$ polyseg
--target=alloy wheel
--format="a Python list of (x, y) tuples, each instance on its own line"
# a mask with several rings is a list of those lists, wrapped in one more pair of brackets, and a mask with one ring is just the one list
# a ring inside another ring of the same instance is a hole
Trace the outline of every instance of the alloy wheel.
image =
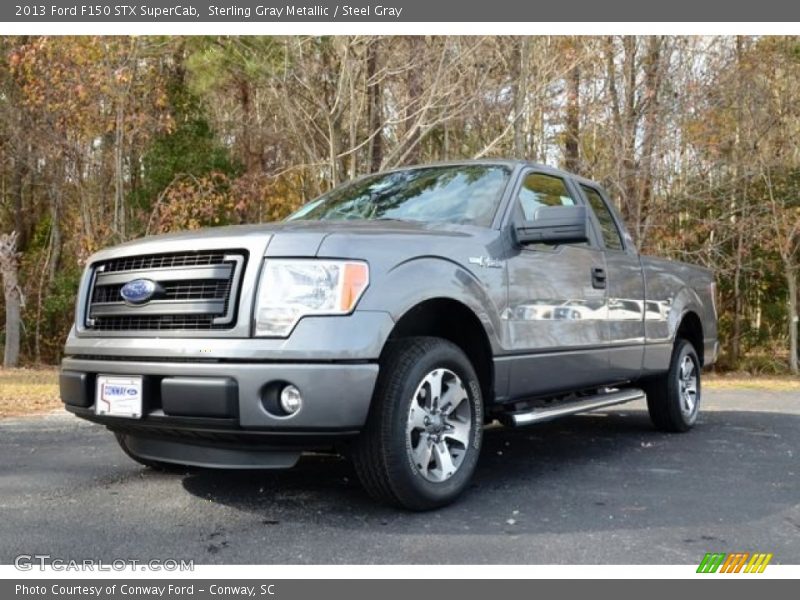
[(410, 459), (421, 476), (431, 482), (440, 483), (449, 479), (457, 472), (463, 461), (472, 432), (472, 410), (466, 389), (460, 377), (448, 369), (440, 368), (429, 372), (422, 380), (415, 392), (410, 405), (407, 426), (407, 447)]

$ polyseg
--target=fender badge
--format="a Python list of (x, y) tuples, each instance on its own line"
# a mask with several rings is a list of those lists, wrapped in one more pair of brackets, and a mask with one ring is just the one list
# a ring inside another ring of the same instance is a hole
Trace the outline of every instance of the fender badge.
[(485, 268), (502, 268), (504, 263), (500, 260), (484, 256), (478, 257), (470, 257), (468, 260), (469, 263)]

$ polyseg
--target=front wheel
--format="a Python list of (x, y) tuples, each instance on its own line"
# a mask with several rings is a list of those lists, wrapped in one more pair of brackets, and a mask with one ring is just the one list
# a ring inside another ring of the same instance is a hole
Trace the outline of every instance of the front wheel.
[(479, 382), (470, 361), (457, 346), (443, 339), (429, 337), (402, 338), (390, 344), (380, 362), (380, 374), (366, 426), (355, 443), (353, 461), (360, 480), (370, 495), (383, 502), (413, 510), (427, 510), (443, 506), (455, 500), (467, 486), (476, 467), (482, 439), (483, 407)]
[(697, 419), (701, 397), (701, 367), (699, 358), (693, 344), (685, 339), (679, 339), (674, 346), (668, 373), (647, 382), (644, 387), (647, 397), (647, 401), (650, 418), (657, 429), (669, 432), (685, 432), (693, 427)]

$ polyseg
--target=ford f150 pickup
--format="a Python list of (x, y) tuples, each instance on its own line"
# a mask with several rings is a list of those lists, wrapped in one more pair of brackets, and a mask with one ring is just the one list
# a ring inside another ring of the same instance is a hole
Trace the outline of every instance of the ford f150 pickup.
[(150, 467), (284, 468), (294, 466), (303, 451), (339, 452), (351, 457), (364, 488), (379, 500), (410, 509), (431, 509), (451, 502), (465, 489), (477, 465), (484, 425), (494, 421), (518, 427), (644, 398), (656, 428), (681, 433), (695, 424), (701, 399), (701, 368), (714, 362), (718, 351), (714, 279), (704, 268), (639, 255), (606, 193), (595, 183), (565, 172), (521, 161), (476, 161), (406, 168), (367, 176), (342, 185), (302, 207), (282, 223), (218, 228), (145, 238), (100, 251), (88, 260), (77, 299), (75, 324), (67, 340), (60, 378), (61, 395), (68, 411), (109, 428), (130, 458)]

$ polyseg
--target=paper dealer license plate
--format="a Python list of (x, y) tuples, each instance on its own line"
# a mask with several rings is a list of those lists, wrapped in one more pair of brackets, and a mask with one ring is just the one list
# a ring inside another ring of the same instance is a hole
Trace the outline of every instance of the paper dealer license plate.
[(133, 418), (140, 418), (142, 414), (142, 376), (121, 376), (97, 375), (95, 413), (101, 415), (115, 416)]

